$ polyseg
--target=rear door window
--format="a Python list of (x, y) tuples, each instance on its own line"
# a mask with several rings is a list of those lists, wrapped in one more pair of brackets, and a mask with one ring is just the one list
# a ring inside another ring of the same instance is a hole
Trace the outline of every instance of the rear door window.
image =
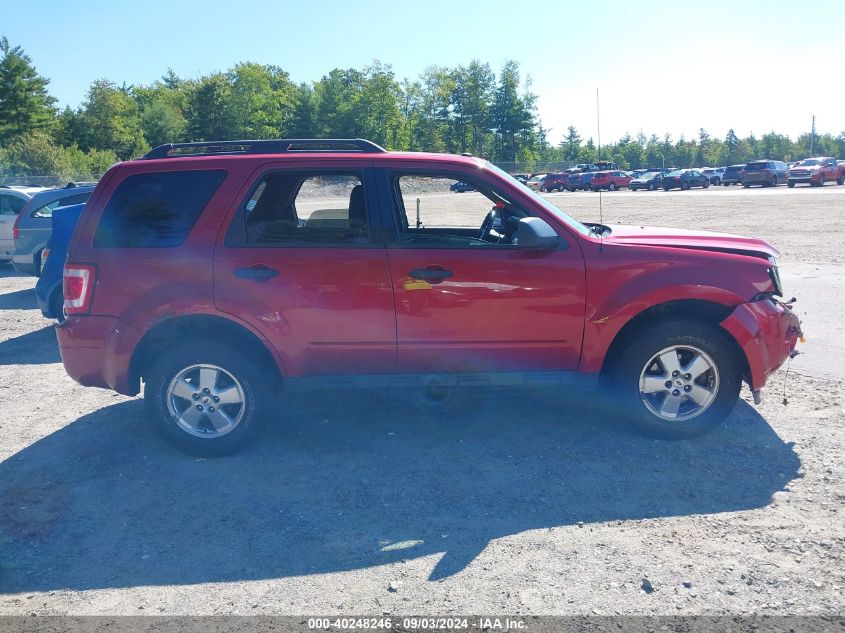
[[(366, 246), (371, 244), (365, 191), (360, 173), (337, 172), (309, 173), (296, 171), (268, 173), (259, 183), (243, 207), (243, 239), (249, 246), (290, 246), (333, 245)], [(237, 241), (237, 232), (230, 232), (229, 245)]]
[(203, 210), (226, 176), (225, 170), (197, 170), (193, 171), (154, 172), (129, 176), (120, 183), (109, 200), (98, 223), (94, 236), (94, 247), (109, 248), (173, 247), (183, 243)]

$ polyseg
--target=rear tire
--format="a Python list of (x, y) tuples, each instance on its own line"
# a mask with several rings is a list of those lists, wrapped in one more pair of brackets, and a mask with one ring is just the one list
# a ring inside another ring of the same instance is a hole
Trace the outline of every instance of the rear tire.
[[(624, 417), (640, 431), (650, 436), (668, 439), (682, 439), (701, 435), (719, 426), (731, 412), (737, 402), (741, 385), (740, 360), (727, 334), (714, 326), (690, 319), (677, 318), (659, 323), (640, 333), (621, 354), (610, 373), (608, 384), (612, 398), (620, 407)], [(664, 358), (672, 362), (663, 363)]]
[(608, 186), (608, 190), (611, 191), (616, 191), (617, 188), (615, 183), (611, 182)]
[(787, 183), (788, 188), (793, 188), (795, 187), (795, 183), (790, 181), (790, 182)]
[(841, 185), (840, 186), (845, 184), (845, 174), (842, 174), (837, 180), (837, 185)]
[(704, 190), (705, 189), (709, 188), (710, 185), (710, 181), (708, 180), (706, 180), (703, 185)]
[(689, 190), (691, 187), (692, 186), (688, 183), (690, 182), (683, 182), (681, 185), (681, 189), (684, 190)]
[(272, 395), (267, 380), (250, 357), (231, 347), (209, 340), (192, 340), (178, 345), (162, 353), (151, 367), (145, 380), (144, 399), (150, 422), (166, 440), (184, 452), (194, 455), (213, 457), (228, 455), (240, 450), (256, 439), (266, 423)]
[(714, 181), (713, 183), (715, 186), (719, 186), (723, 183), (721, 183), (721, 179), (717, 177)]

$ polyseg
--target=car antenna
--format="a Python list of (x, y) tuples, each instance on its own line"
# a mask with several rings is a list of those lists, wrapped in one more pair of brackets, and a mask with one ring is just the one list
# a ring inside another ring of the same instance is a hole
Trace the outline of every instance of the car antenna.
[[(603, 230), (604, 226), (603, 222), (602, 193), (601, 187), (600, 186), (598, 191), (599, 195), (599, 216), (600, 221), (599, 234), (599, 238), (600, 242), (599, 247), (599, 253), (603, 252)], [(596, 87), (596, 105), (597, 127), (598, 152), (599, 158), (601, 154), (600, 120), (599, 103), (599, 89)]]

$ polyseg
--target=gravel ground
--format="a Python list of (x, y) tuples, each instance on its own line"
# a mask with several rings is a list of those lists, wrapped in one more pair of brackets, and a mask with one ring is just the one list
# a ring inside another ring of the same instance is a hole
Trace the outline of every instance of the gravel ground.
[[(716, 229), (766, 237), (783, 250), (783, 271), (789, 292), (798, 296), (809, 339), (787, 376), (783, 370), (770, 381), (762, 406), (752, 407), (748, 391), (724, 426), (704, 438), (670, 443), (640, 438), (617, 426), (603, 406), (550, 393), (463, 393), (443, 405), (430, 405), (416, 394), (348, 394), (291, 402), (290, 414), (251, 452), (221, 460), (190, 459), (166, 446), (146, 425), (141, 401), (78, 386), (62, 370), (51, 325), (35, 308), (34, 279), (0, 268), (0, 614), (280, 614), (349, 613), (690, 614), (834, 614), (843, 612), (845, 525), (843, 359), (845, 186), (820, 189), (716, 190), (676, 193), (621, 192), (601, 195), (604, 220)], [(598, 193), (562, 193), (549, 198), (581, 219), (598, 219)]]

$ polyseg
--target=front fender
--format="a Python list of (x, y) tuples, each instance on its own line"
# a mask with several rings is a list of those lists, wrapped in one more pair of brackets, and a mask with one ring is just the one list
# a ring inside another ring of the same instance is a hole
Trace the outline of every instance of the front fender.
[(662, 286), (657, 284), (651, 289), (644, 289), (641, 283), (626, 285), (609, 297), (598, 306), (589, 311), (586, 318), (580, 370), (588, 372), (601, 371), (607, 353), (615, 338), (626, 324), (649, 308), (677, 301), (699, 300), (722, 305), (728, 308), (742, 303), (745, 299), (726, 289), (713, 286), (697, 284), (685, 284)]
[(749, 368), (749, 383), (753, 392), (762, 389), (768, 377), (781, 366), (786, 359), (792, 354), (801, 332), (799, 320), (790, 309), (768, 300), (741, 304), (720, 324), (736, 341), (743, 352)]

